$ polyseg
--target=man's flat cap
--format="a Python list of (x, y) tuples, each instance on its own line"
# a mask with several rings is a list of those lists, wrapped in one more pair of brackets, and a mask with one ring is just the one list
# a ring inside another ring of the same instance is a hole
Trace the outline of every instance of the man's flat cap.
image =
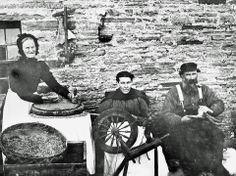
[(200, 69), (197, 68), (197, 64), (193, 62), (188, 62), (190, 63), (185, 63), (181, 65), (179, 72), (180, 75), (184, 74), (186, 72), (195, 71), (200, 72)]

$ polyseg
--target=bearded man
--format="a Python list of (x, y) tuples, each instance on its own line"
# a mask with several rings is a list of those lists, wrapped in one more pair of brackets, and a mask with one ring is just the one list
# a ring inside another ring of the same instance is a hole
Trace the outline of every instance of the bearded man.
[(153, 133), (160, 136), (166, 133), (170, 133), (170, 136), (163, 141), (163, 151), (170, 173), (170, 175), (175, 173), (184, 175), (185, 176), (199, 176), (205, 173), (216, 176), (228, 176), (229, 174), (222, 164), (224, 133), (215, 125), (220, 122), (216, 117), (224, 111), (224, 104), (208, 86), (198, 83), (198, 73), (201, 71), (197, 68), (197, 64), (191, 62), (182, 64), (180, 68), (179, 74), (182, 80), (181, 83), (173, 87), (167, 94), (163, 105), (162, 114), (157, 123), (157, 127), (153, 129)]

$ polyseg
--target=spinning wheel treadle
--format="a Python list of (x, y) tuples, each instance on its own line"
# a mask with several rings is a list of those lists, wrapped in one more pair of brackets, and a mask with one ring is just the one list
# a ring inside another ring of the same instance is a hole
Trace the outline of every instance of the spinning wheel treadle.
[(123, 152), (122, 148), (121, 147), (120, 138), (126, 144), (128, 148), (132, 147), (132, 146), (135, 142), (137, 138), (138, 133), (138, 129), (136, 120), (127, 112), (123, 110), (117, 109), (110, 109), (101, 113), (99, 117), (96, 119), (95, 124), (95, 138), (98, 142), (101, 148), (105, 151), (109, 153), (114, 153), (114, 154)]

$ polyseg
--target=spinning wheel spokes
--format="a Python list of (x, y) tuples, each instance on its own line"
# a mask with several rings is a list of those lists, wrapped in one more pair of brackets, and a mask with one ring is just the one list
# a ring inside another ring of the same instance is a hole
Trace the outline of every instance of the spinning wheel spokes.
[(112, 137), (110, 146), (114, 146), (113, 145), (115, 139), (115, 136), (113, 135)]
[(119, 127), (121, 126), (125, 123), (125, 119), (123, 119), (122, 122), (121, 121), (117, 128), (121, 128)]
[(106, 137), (104, 142), (107, 143), (110, 139), (112, 136), (111, 134), (107, 136)]
[[(129, 138), (131, 133), (131, 129), (130, 127), (126, 127), (126, 128), (125, 132), (123, 129), (123, 131), (118, 128), (117, 128), (119, 124), (117, 126), (117, 124), (115, 125), (111, 125), (107, 132), (107, 136), (107, 138), (109, 135), (109, 139), (104, 141), (107, 143), (105, 144), (110, 144), (111, 147), (113, 147), (114, 141), (115, 139), (116, 141), (119, 136), (125, 143)], [(104, 136), (102, 137), (105, 137), (106, 135)], [(119, 121), (118, 123), (120, 123)]]
[(121, 148), (120, 140), (122, 140), (125, 144), (129, 148), (134, 144), (137, 138), (137, 126), (136, 121), (128, 112), (120, 110), (115, 109), (111, 109), (102, 113), (97, 120), (96, 126), (96, 130), (97, 130), (95, 134), (97, 135), (96, 140), (98, 140), (99, 144), (103, 150), (109, 153), (119, 153), (123, 152)]

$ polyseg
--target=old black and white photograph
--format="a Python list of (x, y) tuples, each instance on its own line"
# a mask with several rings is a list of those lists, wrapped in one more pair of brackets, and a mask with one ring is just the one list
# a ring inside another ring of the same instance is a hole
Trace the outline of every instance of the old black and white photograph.
[(0, 170), (0, 176), (236, 176), (236, 0), (0, 0)]

